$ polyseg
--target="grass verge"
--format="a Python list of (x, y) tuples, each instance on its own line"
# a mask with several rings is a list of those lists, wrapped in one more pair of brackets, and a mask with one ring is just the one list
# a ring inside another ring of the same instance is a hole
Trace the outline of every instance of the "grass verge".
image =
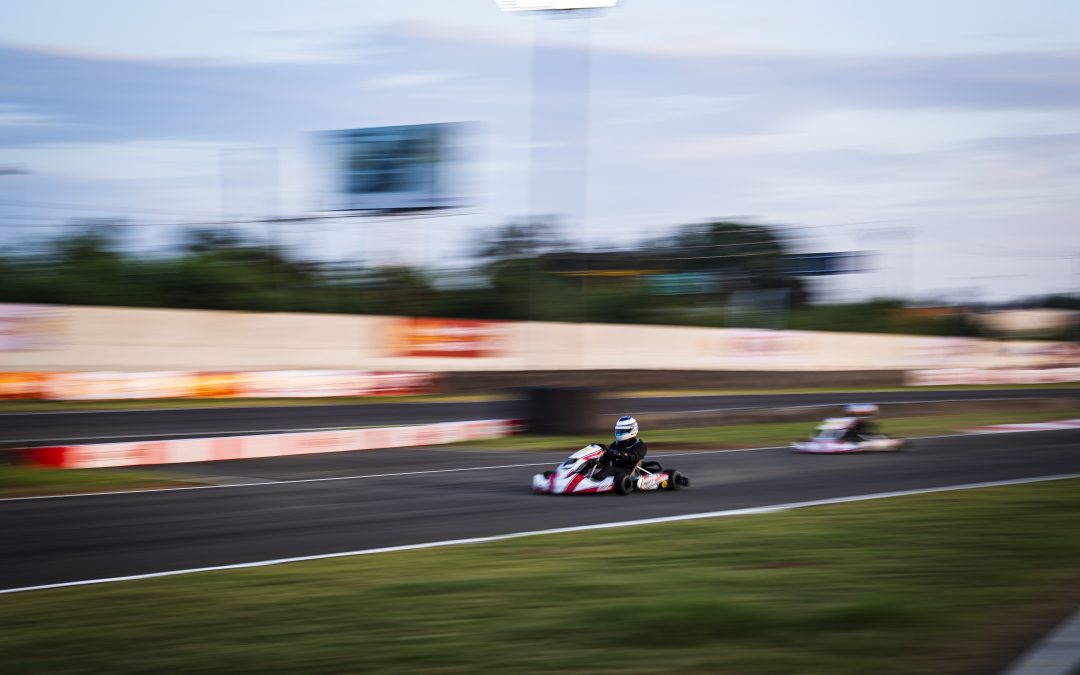
[(110, 469), (84, 469), (62, 470), (4, 465), (0, 465), (0, 498), (91, 492), (102, 492), (129, 489), (144, 489), (170, 487), (191, 487), (194, 483), (176, 475), (146, 471), (126, 471)]
[[(795, 440), (807, 437), (815, 427), (815, 422), (783, 422), (779, 423), (758, 423), (694, 428), (642, 430), (641, 436), (653, 450), (689, 449), (702, 447), (717, 448), (762, 447), (785, 445)], [(1059, 407), (1028, 411), (975, 413), (951, 415), (919, 416), (885, 419), (881, 426), (883, 431), (891, 435), (903, 437), (949, 433), (991, 424), (1049, 421), (1080, 416), (1080, 408), (1074, 405), (1065, 404)], [(608, 438), (585, 438), (578, 436), (521, 435), (507, 438), (465, 442), (455, 445), (469, 448), (499, 450), (570, 450), (578, 448), (591, 441), (610, 442)]]
[(435, 673), (624, 672), (828, 673), (994, 672), (1071, 607), (1080, 574), (1080, 479), (812, 508), (783, 513), (527, 538), (502, 542), (17, 594), (0, 602), (0, 653), (11, 672)]

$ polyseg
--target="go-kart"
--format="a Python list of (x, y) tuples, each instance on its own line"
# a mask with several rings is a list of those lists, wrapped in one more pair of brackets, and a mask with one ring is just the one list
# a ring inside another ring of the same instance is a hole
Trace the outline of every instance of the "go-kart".
[(532, 480), (533, 490), (540, 493), (557, 494), (578, 494), (612, 492), (622, 495), (635, 491), (676, 490), (689, 486), (689, 479), (673, 469), (666, 469), (654, 461), (642, 461), (629, 473), (611, 472), (606, 456), (606, 448), (600, 444), (590, 444), (574, 453), (553, 470), (535, 474)]
[(903, 439), (898, 439), (875, 433), (853, 433), (852, 429), (858, 420), (852, 417), (828, 418), (818, 425), (813, 435), (808, 440), (791, 443), (794, 451), (803, 453), (826, 454), (838, 454), (868, 452), (887, 452), (903, 450), (906, 443)]

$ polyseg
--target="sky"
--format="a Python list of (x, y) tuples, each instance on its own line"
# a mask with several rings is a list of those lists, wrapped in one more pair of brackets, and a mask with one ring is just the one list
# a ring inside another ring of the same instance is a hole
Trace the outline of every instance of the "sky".
[(828, 281), (831, 300), (883, 295), (935, 296), (993, 301), (1080, 288), (1080, 3), (1069, 0), (946, 2), (623, 0), (615, 9), (567, 20), (500, 12), (493, 0), (306, 0), (95, 0), (34, 0), (0, 8), (0, 167), (24, 167), (28, 173), (0, 175), (0, 225), (9, 240), (46, 236), (72, 216), (126, 217), (149, 225), (138, 229), (140, 246), (159, 247), (175, 233), (175, 224), (315, 212), (326, 203), (326, 176), (312, 131), (447, 121), (476, 121), (468, 185), (474, 206), (459, 214), (420, 220), (339, 220), (281, 226), (274, 234), (316, 256), (450, 264), (462, 256), (477, 229), (533, 212), (562, 211), (571, 235), (596, 245), (623, 245), (686, 223), (727, 217), (791, 227), (801, 251), (875, 250), (872, 272)]

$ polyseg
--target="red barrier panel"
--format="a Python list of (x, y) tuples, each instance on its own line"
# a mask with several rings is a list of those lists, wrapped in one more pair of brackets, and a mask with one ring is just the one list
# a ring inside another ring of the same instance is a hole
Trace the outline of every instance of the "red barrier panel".
[(30, 463), (44, 467), (69, 468), (91, 468), (212, 461), (416, 446), (504, 437), (519, 432), (523, 425), (517, 420), (481, 420), (379, 428), (169, 440), (76, 445), (36, 448), (29, 450)]

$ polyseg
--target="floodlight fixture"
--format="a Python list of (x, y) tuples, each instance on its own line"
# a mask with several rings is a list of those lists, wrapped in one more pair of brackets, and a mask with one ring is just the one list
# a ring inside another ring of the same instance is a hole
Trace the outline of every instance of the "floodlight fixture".
[(618, 0), (494, 0), (502, 11), (566, 11), (609, 8), (614, 7), (618, 4)]

